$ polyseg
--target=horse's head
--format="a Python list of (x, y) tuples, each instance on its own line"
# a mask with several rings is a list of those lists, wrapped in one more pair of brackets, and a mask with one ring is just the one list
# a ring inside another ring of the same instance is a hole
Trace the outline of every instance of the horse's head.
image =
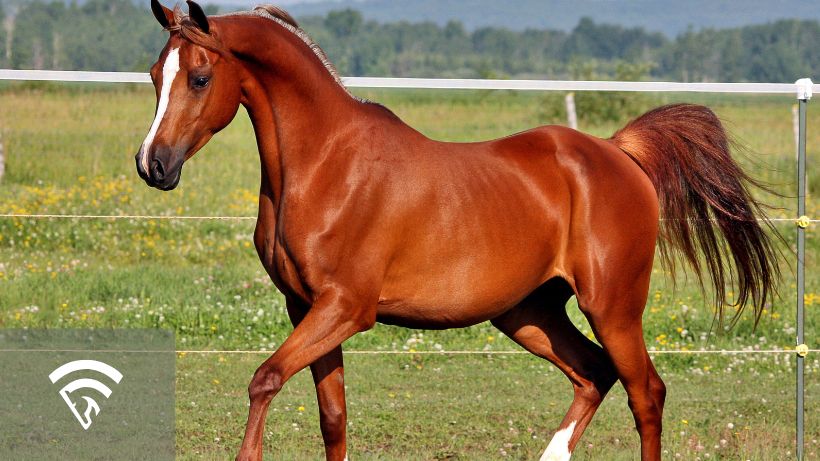
[(234, 67), (235, 61), (228, 53), (224, 52), (217, 37), (218, 32), (198, 4), (188, 0), (189, 15), (183, 15), (178, 9), (173, 11), (159, 4), (158, 0), (152, 0), (152, 10), (159, 23), (171, 33), (168, 41), (150, 72), (156, 90), (157, 100), (156, 114), (150, 129), (135, 158), (138, 173), (149, 185), (164, 190), (170, 190), (178, 186), (183, 162), (192, 156), (217, 132), (229, 124), (238, 110), (241, 96), (239, 76)]

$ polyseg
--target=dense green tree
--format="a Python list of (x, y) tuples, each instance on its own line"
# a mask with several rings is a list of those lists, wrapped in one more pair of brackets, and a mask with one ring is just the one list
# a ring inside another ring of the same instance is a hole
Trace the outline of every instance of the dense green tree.
[(744, 48), (742, 34), (738, 29), (727, 32), (721, 45), (722, 50), (721, 55), (720, 68), (716, 77), (718, 81), (728, 82), (744, 80)]
[(63, 2), (44, 3), (34, 2), (21, 9), (16, 16), (14, 37), (12, 45), (12, 65), (16, 68), (84, 69), (106, 71), (144, 69), (157, 53), (165, 39), (159, 27), (151, 15), (128, 0), (89, 0), (81, 6), (75, 3), (67, 7)]
[[(515, 31), (488, 26), (470, 32), (459, 22), (453, 20), (442, 26), (432, 22), (413, 23), (401, 22), (384, 24), (365, 20), (359, 11), (347, 9), (328, 13), (325, 17), (301, 18), (302, 25), (324, 49), (341, 74), (429, 77), (482, 77), (624, 79), (649, 77), (685, 81), (761, 81), (790, 82), (820, 67), (820, 24), (816, 21), (785, 20), (769, 24), (724, 30), (690, 29), (671, 40), (658, 33), (651, 33), (642, 29), (597, 23), (584, 17), (571, 32), (548, 30)], [(87, 0), (83, 3), (35, 0), (20, 7), (11, 44), (11, 59), (3, 63), (4, 53), (0, 53), (0, 64), (20, 68), (144, 71), (155, 59), (167, 37), (144, 5), (137, 6), (130, 0)], [(640, 72), (624, 75), (625, 63), (640, 67)], [(216, 13), (217, 7), (206, 5), (209, 14)]]
[[(47, 68), (61, 68), (59, 57), (61, 53), (60, 45), (64, 35), (56, 30), (60, 21), (66, 19), (67, 15), (65, 6), (62, 2), (44, 3), (37, 1), (30, 4), (19, 12), (15, 20), (15, 26), (12, 45), (11, 65), (16, 68), (42, 69)], [(55, 44), (57, 49), (55, 55)]]
[(350, 9), (344, 9), (346, 10), (334, 11), (329, 12), (324, 22), (325, 26), (329, 29), (332, 34), (339, 38), (346, 38), (357, 34), (360, 30), (364, 21), (360, 12)]
[(0, 67), (6, 67), (6, 42), (7, 38), (6, 31), (6, 17), (2, 2), (0, 4)]
[(716, 80), (725, 81), (735, 81), (739, 80), (754, 81), (791, 82), (802, 76), (810, 76), (820, 63), (820, 51), (816, 45), (820, 40), (820, 24), (816, 21), (783, 20), (769, 24), (724, 30), (707, 29), (699, 31), (689, 30), (659, 52), (659, 75), (668, 75), (675, 79), (686, 81)]
[(752, 79), (762, 81), (793, 81), (800, 77), (809, 76), (817, 69), (818, 58), (817, 45), (820, 41), (820, 29), (817, 22), (809, 21), (783, 20), (764, 26), (754, 26), (744, 31), (745, 38), (749, 51), (749, 68), (746, 72)]
[(599, 59), (620, 59), (641, 56), (646, 48), (656, 49), (666, 43), (666, 38), (658, 33), (648, 33), (641, 28), (625, 28), (617, 25), (597, 24), (588, 17), (583, 17), (574, 29), (564, 44), (563, 54), (566, 59), (575, 56), (584, 56)]
[(72, 8), (73, 23), (69, 27), (72, 33), (71, 38), (66, 40), (66, 52), (72, 56), (72, 66), (78, 68), (110, 71), (117, 70), (147, 70), (146, 64), (153, 60), (167, 38), (152, 16), (128, 0), (89, 0), (81, 7)]

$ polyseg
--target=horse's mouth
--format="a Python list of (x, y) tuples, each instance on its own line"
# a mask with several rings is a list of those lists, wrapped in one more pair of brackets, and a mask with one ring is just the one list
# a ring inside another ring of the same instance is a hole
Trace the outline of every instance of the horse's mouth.
[(159, 181), (151, 177), (153, 176), (145, 171), (142, 166), (139, 154), (135, 158), (137, 171), (140, 178), (143, 179), (148, 186), (164, 191), (169, 191), (175, 189), (179, 184), (181, 177), (182, 166), (181, 165), (169, 174), (164, 175), (163, 179)]
[(143, 178), (149, 186), (164, 191), (170, 191), (176, 188), (180, 182), (181, 176), (181, 167), (172, 177), (170, 181), (166, 180), (168, 179), (159, 182), (153, 181), (149, 178)]
[(169, 184), (165, 185), (157, 184), (151, 186), (154, 187), (160, 190), (165, 191), (170, 191), (174, 189), (178, 186), (180, 179), (180, 175), (178, 174), (174, 180)]

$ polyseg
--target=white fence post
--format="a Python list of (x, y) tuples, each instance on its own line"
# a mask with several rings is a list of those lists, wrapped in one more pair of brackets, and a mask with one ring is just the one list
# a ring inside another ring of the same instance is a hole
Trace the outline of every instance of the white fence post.
[(800, 135), (799, 126), (799, 112), (798, 105), (796, 104), (792, 106), (793, 129), (795, 145), (795, 155), (797, 160), (799, 153), (799, 139)]
[(576, 109), (574, 98), (574, 92), (568, 92), (565, 97), (565, 101), (567, 114), (568, 124), (569, 127), (578, 130), (577, 120)]

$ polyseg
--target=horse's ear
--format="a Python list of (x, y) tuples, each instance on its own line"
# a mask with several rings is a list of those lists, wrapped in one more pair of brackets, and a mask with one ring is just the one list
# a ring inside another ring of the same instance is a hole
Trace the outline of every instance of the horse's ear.
[(205, 34), (209, 33), (209, 25), (206, 14), (203, 10), (198, 4), (191, 0), (186, 0), (189, 8), (189, 16)]
[(166, 29), (170, 27), (175, 22), (174, 15), (173, 11), (167, 8), (160, 4), (158, 0), (151, 0), (151, 8), (154, 15), (158, 22)]

